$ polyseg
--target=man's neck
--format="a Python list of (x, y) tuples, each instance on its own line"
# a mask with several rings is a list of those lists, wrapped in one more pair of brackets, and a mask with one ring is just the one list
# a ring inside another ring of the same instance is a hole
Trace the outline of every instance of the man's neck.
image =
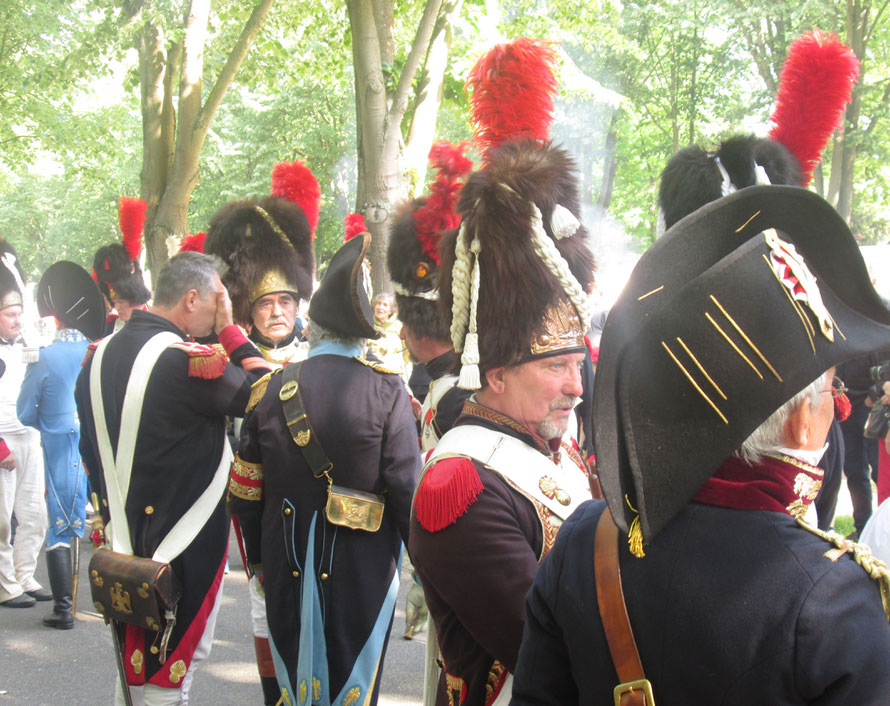
[(185, 312), (181, 311), (179, 307), (175, 307), (170, 309), (156, 305), (148, 312), (167, 320), (184, 333), (189, 335), (187, 327), (187, 319)]

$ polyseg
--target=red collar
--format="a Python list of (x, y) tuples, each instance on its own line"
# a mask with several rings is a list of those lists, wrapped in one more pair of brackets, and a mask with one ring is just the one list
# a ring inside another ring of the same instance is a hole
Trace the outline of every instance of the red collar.
[(816, 497), (821, 486), (823, 473), (821, 469), (784, 455), (763, 457), (753, 465), (733, 456), (726, 460), (723, 464), (695, 495), (692, 500), (700, 503), (736, 509), (784, 512), (796, 518), (803, 517), (809, 505)]

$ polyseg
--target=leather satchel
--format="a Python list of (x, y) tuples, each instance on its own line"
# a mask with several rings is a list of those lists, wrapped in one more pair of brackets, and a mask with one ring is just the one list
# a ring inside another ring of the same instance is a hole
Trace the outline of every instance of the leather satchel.
[(172, 629), (171, 621), (175, 624), (174, 610), (182, 594), (182, 589), (169, 564), (146, 558), (127, 555), (100, 547), (92, 556), (89, 566), (91, 592), (94, 605), (106, 620), (114, 620), (159, 632), (163, 628)]

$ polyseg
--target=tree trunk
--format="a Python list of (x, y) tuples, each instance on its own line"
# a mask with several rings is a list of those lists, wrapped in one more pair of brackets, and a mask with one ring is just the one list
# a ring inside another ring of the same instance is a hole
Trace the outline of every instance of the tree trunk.
[(373, 239), (369, 251), (374, 292), (387, 291), (391, 285), (386, 265), (386, 254), (391, 217), (397, 205), (407, 197), (406, 180), (402, 160), (402, 143), (401, 123), (408, 106), (412, 82), (428, 52), (442, 0), (428, 0), (408, 56), (394, 92), (388, 94), (383, 71), (383, 53), (388, 47), (386, 40), (391, 28), (377, 23), (392, 22), (391, 15), (377, 3), (373, 5), (365, 0), (348, 0), (347, 7), (352, 33), (356, 99), (358, 163), (357, 203)]
[[(153, 284), (171, 249), (189, 232), (187, 215), (190, 198), (199, 177), (199, 161), (204, 142), (216, 111), (267, 15), (273, 0), (258, 0), (203, 106), (203, 62), (211, 0), (191, 0), (185, 21), (183, 39), (171, 48), (164, 62), (163, 57), (164, 40), (161, 31), (148, 22), (140, 48), (144, 139), (142, 195), (149, 205), (145, 227), (145, 240), (148, 264)], [(178, 117), (173, 111), (174, 72), (179, 70), (178, 92)]]
[(441, 15), (435, 29), (424, 67), (424, 80), (419, 92), (411, 120), (405, 152), (406, 169), (413, 179), (411, 196), (416, 197), (424, 192), (429, 152), (435, 138), (438, 112), (444, 94), (444, 80), (453, 39), (452, 27), (454, 19), (459, 16), (463, 0), (451, 0), (443, 3)]

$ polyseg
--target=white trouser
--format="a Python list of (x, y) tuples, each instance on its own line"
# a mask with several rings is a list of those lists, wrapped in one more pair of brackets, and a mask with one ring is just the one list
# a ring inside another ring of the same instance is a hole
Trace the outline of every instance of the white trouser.
[[(188, 694), (198, 663), (207, 658), (210, 654), (216, 622), (221, 604), (223, 588), (221, 584), (212, 610), (208, 618), (205, 630), (194, 652), (189, 669), (184, 677), (180, 688), (166, 688), (150, 684), (142, 686), (133, 686), (129, 688), (132, 701), (134, 706), (186, 706), (188, 702)], [(119, 675), (116, 681), (114, 706), (124, 706), (125, 703), (121, 687)]]
[[(28, 429), (20, 433), (8, 434), (3, 437), (15, 459), (15, 468), (10, 471), (0, 469), (0, 602), (17, 597), (26, 591), (33, 591), (42, 587), (33, 577), (38, 556), (48, 528), (45, 494), (44, 466), (39, 434), (36, 430)], [(13, 514), (17, 522), (14, 542), (11, 541)]]
[(266, 616), (266, 610), (265, 599), (260, 586), (259, 588), (259, 575), (257, 574), (249, 579), (250, 610), (253, 630), (253, 635), (257, 637), (268, 638), (268, 628)]

